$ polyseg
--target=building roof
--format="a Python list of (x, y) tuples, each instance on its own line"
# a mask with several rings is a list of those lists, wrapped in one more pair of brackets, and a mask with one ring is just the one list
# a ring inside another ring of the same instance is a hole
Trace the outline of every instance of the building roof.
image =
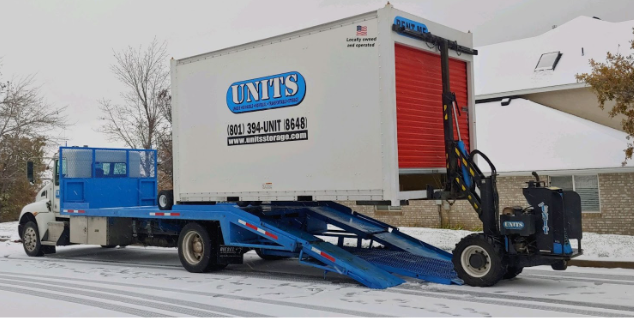
[[(604, 21), (590, 17), (580, 16), (539, 36), (485, 46), (477, 48), (479, 52), (474, 61), (475, 93), (477, 99), (482, 99), (533, 93), (572, 88), (583, 87), (583, 83), (577, 83), (574, 75), (590, 71), (589, 59), (593, 58), (597, 61), (604, 61), (607, 52), (626, 54), (634, 53), (630, 48), (630, 41), (634, 38), (632, 31), (634, 24), (634, 20), (616, 23)], [(563, 54), (554, 70), (542, 71), (534, 71), (542, 53), (559, 51)]]
[[(612, 172), (633, 171), (632, 163), (625, 167), (621, 167), (624, 159), (624, 150), (627, 146), (626, 133), (523, 99), (512, 99), (509, 106), (502, 106), (500, 101), (476, 104), (476, 122), (477, 148), (483, 152), (493, 161), (498, 171), (503, 174), (524, 173), (534, 171), (546, 172), (550, 171), (608, 169)], [(483, 171), (490, 171), (481, 159), (478, 163)]]

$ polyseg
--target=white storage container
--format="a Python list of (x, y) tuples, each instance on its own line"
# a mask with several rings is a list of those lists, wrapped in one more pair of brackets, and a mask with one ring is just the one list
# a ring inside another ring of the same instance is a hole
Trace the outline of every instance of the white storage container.
[[(440, 54), (425, 42), (392, 32), (392, 24), (405, 24), (457, 42), (463, 46), (472, 47), (472, 35), (397, 10), (388, 5), (383, 9), (284, 35), (179, 60), (172, 60), (174, 190), (175, 202), (303, 200), (356, 200), (389, 201), (393, 205), (399, 205), (400, 200), (424, 198), (424, 183), (414, 191), (400, 191), (406, 187), (399, 180), (400, 175), (442, 173), (445, 166), (442, 120)], [(463, 114), (460, 119), (463, 141), (474, 143), (472, 67), (472, 56), (451, 51), (451, 82)]]

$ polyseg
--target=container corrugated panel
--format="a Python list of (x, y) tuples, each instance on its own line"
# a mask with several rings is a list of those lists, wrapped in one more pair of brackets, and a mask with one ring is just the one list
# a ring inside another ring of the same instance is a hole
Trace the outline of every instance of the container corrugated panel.
[[(445, 158), (442, 113), (442, 83), (440, 55), (396, 44), (395, 47), (397, 126), (398, 152), (399, 168), (414, 168), (418, 169), (435, 168), (442, 168), (446, 166)], [(458, 118), (462, 139), (469, 150), (467, 74), (466, 63), (458, 60), (450, 59), (450, 88), (456, 95), (461, 114)], [(456, 127), (454, 133), (457, 138)]]

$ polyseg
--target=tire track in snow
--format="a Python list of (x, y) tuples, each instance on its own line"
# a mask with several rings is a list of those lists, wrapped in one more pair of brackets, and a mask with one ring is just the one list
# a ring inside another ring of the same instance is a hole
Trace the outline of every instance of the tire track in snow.
[[(556, 272), (556, 276), (575, 278), (586, 278), (590, 279), (594, 278), (596, 279), (617, 280), (621, 280), (630, 281), (634, 283), (634, 276), (619, 275), (609, 274), (587, 273), (569, 272), (561, 271)], [(539, 270), (533, 270), (527, 269), (522, 275), (526, 274), (533, 275), (537, 275), (546, 276), (547, 271)]]
[[(231, 269), (227, 268), (222, 271), (214, 272), (214, 275), (232, 276), (241, 275), (247, 277), (275, 280), (283, 279), (296, 282), (313, 282), (338, 285), (346, 284), (357, 287), (362, 286), (355, 281), (346, 277), (326, 281), (321, 278), (315, 276), (292, 273), (270, 272), (264, 271)], [(488, 304), (494, 304), (513, 307), (523, 307), (531, 309), (548, 310), (559, 312), (564, 312), (577, 313), (581, 315), (600, 316), (606, 316), (606, 313), (588, 310), (569, 309), (560, 307), (550, 306), (544, 306), (506, 301), (499, 301), (484, 299), (477, 299), (465, 298), (458, 296), (451, 298), (448, 294), (455, 291), (442, 290), (445, 295), (439, 295), (422, 291), (396, 291), (394, 287), (382, 292), (406, 294), (410, 295), (418, 293), (426, 293), (419, 296), (446, 299), (458, 300)], [(174, 265), (153, 265), (114, 261), (104, 261), (107, 263), (113, 263), (131, 265), (140, 267), (159, 268), (180, 268), (180, 266)], [(69, 261), (103, 263), (99, 260), (92, 260), (88, 261), (69, 259), (64, 259)], [(532, 301), (548, 303), (553, 299), (532, 297), (536, 299), (546, 300), (547, 301), (534, 300)], [(611, 313), (607, 316), (616, 317), (631, 317), (632, 315), (613, 314)], [(468, 291), (457, 291), (456, 295), (467, 292)], [(493, 294), (497, 298), (503, 298), (498, 294)], [(579, 306), (586, 307), (585, 302)], [(613, 306), (608, 304), (596, 304), (600, 305)], [(600, 283), (608, 283), (605, 280)], [(549, 279), (554, 279), (550, 276)]]
[(567, 305), (577, 307), (587, 307), (629, 312), (634, 313), (634, 307), (630, 306), (610, 304), (597, 303), (557, 299), (528, 296), (520, 296), (495, 293), (471, 291), (455, 290), (454, 289), (450, 290), (438, 288), (430, 288), (420, 289), (415, 286), (409, 285), (402, 285), (393, 289), (399, 290), (409, 290), (419, 292), (430, 292), (448, 294), (464, 295), (477, 297), (505, 299), (510, 300), (528, 301), (546, 303), (561, 305)]
[(8, 284), (11, 286), (5, 286), (3, 282), (0, 282), (0, 290), (32, 296), (67, 302), (99, 308), (107, 310), (129, 314), (142, 317), (174, 317), (163, 314), (120, 305), (81, 298), (71, 296), (52, 293), (47, 293), (35, 290), (19, 288), (12, 284)]
[[(511, 307), (517, 307), (538, 310), (550, 311), (598, 317), (632, 317), (632, 314), (624, 314), (601, 311), (597, 311), (565, 307), (559, 307), (546, 305), (530, 304), (523, 302), (514, 302), (499, 300), (479, 298), (466, 298), (455, 295), (445, 294), (435, 294), (430, 292), (418, 291), (401, 290), (397, 292), (387, 290), (384, 292), (388, 292), (401, 294), (414, 295), (451, 300), (455, 300), (478, 303)], [(399, 289), (394, 287), (391, 289)]]
[[(258, 317), (263, 315), (256, 314), (249, 312), (214, 306), (208, 306), (217, 308), (216, 312), (208, 310), (203, 311), (176, 305), (170, 305), (160, 302), (149, 301), (141, 299), (133, 299), (104, 293), (92, 292), (85, 290), (90, 288), (84, 288), (84, 286), (67, 283), (62, 283), (67, 286), (80, 286), (81, 289), (69, 288), (52, 285), (54, 286), (36, 283), (28, 283), (25, 281), (39, 281), (26, 278), (13, 278), (9, 277), (9, 279), (0, 279), (0, 283), (33, 288), (49, 290), (56, 292), (60, 292), (71, 295), (75, 294), (90, 297), (115, 301), (173, 312), (196, 317), (216, 317), (237, 316)], [(132, 293), (119, 290), (114, 290), (118, 294), (135, 297), (139, 296), (128, 295)], [(145, 297), (141, 298), (151, 299), (156, 298), (150, 295), (137, 294)], [(172, 304), (175, 301), (170, 299)], [(220, 311), (222, 314), (216, 313)], [(0, 276), (4, 278), (7, 276)]]
[[(368, 312), (316, 305), (304, 304), (290, 302), (270, 299), (257, 298), (244, 296), (220, 294), (216, 293), (192, 291), (179, 289), (126, 283), (99, 281), (100, 280), (81, 279), (73, 278), (73, 281), (78, 281), (90, 283), (95, 283), (116, 286), (139, 288), (171, 292), (184, 293), (198, 295), (203, 295), (218, 298), (223, 298), (247, 301), (291, 307), (336, 313), (354, 316), (365, 317), (394, 317), (392, 316)], [(38, 277), (47, 279), (62, 280), (66, 280), (67, 278), (56, 277), (41, 275), (33, 275), (5, 272), (0, 272), (0, 276), (1, 277), (5, 277), (1, 274), (34, 277)], [(24, 279), (20, 277), (19, 279)]]
[(586, 282), (593, 283), (597, 285), (605, 284), (622, 285), (634, 286), (634, 281), (623, 281), (615, 280), (611, 278), (607, 278), (603, 279), (594, 278), (570, 277), (571, 276), (563, 277), (556, 277), (544, 275), (527, 274), (523, 274), (519, 277), (541, 279), (559, 281), (567, 281)]

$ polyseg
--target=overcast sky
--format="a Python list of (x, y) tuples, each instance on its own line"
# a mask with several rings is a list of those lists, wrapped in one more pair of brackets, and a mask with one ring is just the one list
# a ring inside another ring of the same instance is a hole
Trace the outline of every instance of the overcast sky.
[[(102, 98), (116, 99), (123, 88), (110, 71), (110, 66), (114, 63), (113, 50), (119, 51), (130, 45), (135, 46), (148, 44), (155, 36), (161, 41), (167, 41), (169, 55), (177, 59), (292, 31), (384, 7), (386, 1), (286, 1), (239, 1), (235, 0), (213, 1), (58, 1), (0, 0), (0, 51), (2, 79), (6, 80), (14, 76), (34, 74), (48, 102), (57, 106), (67, 106), (70, 126), (64, 133), (69, 145), (88, 145), (98, 147), (122, 147), (123, 143), (110, 141), (95, 129), (101, 125), (99, 119), (98, 100)], [(512, 0), (444, 0), (422, 1), (392, 0), (392, 4), (399, 9), (460, 30), (473, 32), (477, 46), (538, 35), (579, 15), (596, 16), (608, 21), (634, 20), (634, 1), (618, 0), (607, 1), (587, 0), (536, 0), (532, 1)]]

